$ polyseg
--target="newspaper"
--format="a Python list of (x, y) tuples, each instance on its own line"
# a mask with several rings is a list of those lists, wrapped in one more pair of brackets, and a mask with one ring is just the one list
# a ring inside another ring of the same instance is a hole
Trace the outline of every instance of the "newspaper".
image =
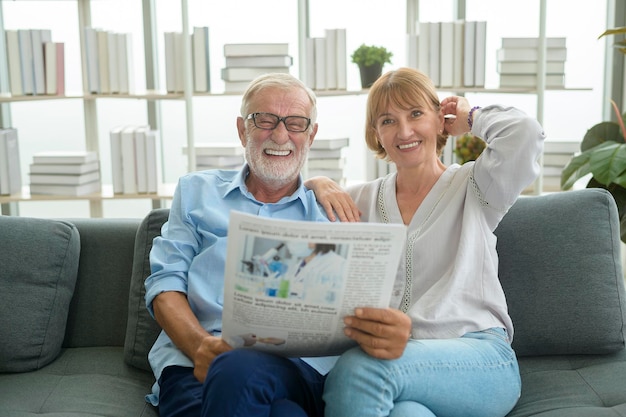
[(238, 212), (230, 212), (225, 275), (222, 336), (232, 347), (248, 347), (291, 357), (328, 356), (339, 354), (357, 344), (343, 334), (343, 317), (353, 314), (355, 307), (388, 307), (398, 266), (406, 238), (406, 226), (399, 224), (364, 223), (328, 223), (271, 219)]

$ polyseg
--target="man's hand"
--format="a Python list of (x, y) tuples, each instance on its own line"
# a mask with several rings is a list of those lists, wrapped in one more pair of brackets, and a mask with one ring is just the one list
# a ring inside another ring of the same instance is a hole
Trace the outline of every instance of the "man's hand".
[(220, 337), (209, 335), (205, 338), (204, 338), (193, 356), (194, 366), (194, 376), (202, 383), (204, 382), (209, 368), (213, 361), (219, 354), (232, 350), (232, 347), (229, 345)]
[(383, 309), (377, 308), (356, 308), (355, 315), (345, 317), (344, 322), (346, 325), (344, 332), (348, 337), (356, 341), (367, 354), (380, 359), (397, 359), (402, 355), (410, 337), (411, 331), (411, 320), (407, 315), (399, 310), (387, 308)]
[(328, 217), (332, 222), (336, 220), (335, 212), (341, 222), (358, 222), (361, 214), (351, 197), (339, 185), (329, 178), (321, 176), (318, 176), (305, 180), (304, 185), (315, 193), (316, 198), (325, 210)]

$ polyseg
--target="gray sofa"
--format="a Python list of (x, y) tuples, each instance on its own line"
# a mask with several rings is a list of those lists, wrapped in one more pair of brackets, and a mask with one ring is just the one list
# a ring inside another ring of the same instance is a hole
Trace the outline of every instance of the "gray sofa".
[[(157, 411), (143, 400), (154, 381), (145, 357), (159, 330), (146, 311), (143, 302), (143, 281), (149, 272), (148, 255), (152, 240), (167, 217), (167, 209), (153, 210), (145, 219), (92, 219), (50, 220), (0, 216), (0, 417), (45, 416), (158, 416)], [(621, 263), (617, 212), (611, 195), (603, 190), (581, 190), (522, 198), (514, 205), (497, 230), (501, 277), (516, 330), (514, 344), (520, 360), (523, 386), (521, 399), (509, 416), (577, 417), (626, 416), (626, 354), (624, 349), (626, 305)]]

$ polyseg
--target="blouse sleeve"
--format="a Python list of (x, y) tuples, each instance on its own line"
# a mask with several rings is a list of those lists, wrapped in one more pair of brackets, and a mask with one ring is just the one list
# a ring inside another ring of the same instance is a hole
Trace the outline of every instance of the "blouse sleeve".
[(481, 109), (475, 116), (471, 133), (485, 140), (487, 146), (479, 158), (475, 162), (473, 170), (473, 178), (484, 202), (494, 209), (507, 210), (515, 201), (522, 191), (536, 179), (540, 171), (538, 160), (542, 152), (545, 135), (542, 127), (537, 120), (527, 115), (519, 109), (497, 105), (492, 105)]

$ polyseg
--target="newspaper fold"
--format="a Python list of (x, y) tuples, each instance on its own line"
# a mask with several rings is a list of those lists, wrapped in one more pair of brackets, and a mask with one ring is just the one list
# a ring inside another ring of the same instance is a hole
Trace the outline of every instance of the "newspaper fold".
[(406, 239), (406, 226), (399, 224), (364, 223), (328, 223), (271, 219), (233, 211), (230, 215), (225, 276), (222, 337), (234, 347), (249, 347), (291, 357), (338, 355), (356, 344), (343, 333), (343, 317), (352, 314), (356, 307), (388, 307), (394, 282)]

